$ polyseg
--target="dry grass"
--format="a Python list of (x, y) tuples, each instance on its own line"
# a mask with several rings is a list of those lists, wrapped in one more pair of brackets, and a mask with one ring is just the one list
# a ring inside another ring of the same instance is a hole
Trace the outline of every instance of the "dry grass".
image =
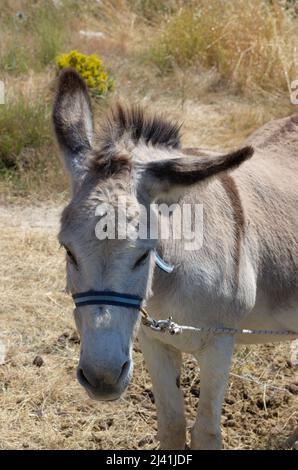
[(21, 2), (8, 2), (4, 0), (4, 6), (1, 5), (0, 19), (2, 26), (0, 36), (1, 40), (0, 45), (0, 72), (12, 74), (24, 74), (31, 69), (38, 71), (42, 70), (47, 66), (52, 63), (58, 53), (62, 52), (67, 43), (74, 16), (74, 11), (75, 3), (71, 0), (65, 0), (58, 10), (52, 0), (45, 0), (34, 2), (25, 1)]
[[(23, 95), (19, 95), (17, 100), (7, 103), (0, 116), (0, 126), (2, 133), (2, 137), (0, 143), (0, 161), (6, 169), (11, 167), (15, 169), (19, 165), (23, 166), (30, 165), (30, 162), (24, 158), (25, 150), (40, 148), (43, 144), (46, 147), (51, 139), (51, 131), (48, 124), (50, 109), (44, 102), (29, 102)], [(21, 153), (23, 158), (20, 162), (18, 158)]]
[(223, 0), (215, 1), (205, 0), (191, 1), (191, 6), (184, 6), (166, 22), (161, 35), (150, 49), (149, 57), (155, 62), (162, 72), (167, 72), (178, 66), (181, 70), (198, 62), (207, 68), (216, 67), (221, 77), (233, 84), (243, 92), (250, 93), (258, 91), (288, 92), (291, 82), (298, 74), (297, 50), (295, 40), (298, 28), (298, 23), (289, 10), (285, 10), (277, 0), (269, 2), (262, 0), (256, 0), (249, 2), (242, 0), (233, 1), (228, 4)]
[[(265, 121), (273, 117), (283, 116), (296, 111), (284, 89), (296, 70), (295, 42), (291, 42), (298, 20), (292, 19), (277, 4), (273, 13), (251, 14), (260, 10), (264, 0), (255, 0), (241, 10), (241, 2), (230, 2), (228, 12), (230, 17), (227, 29), (222, 2), (191, 1), (188, 8), (179, 0), (163, 0), (154, 11), (146, 0), (122, 0), (104, 1), (99, 4), (93, 0), (86, 2), (68, 0), (62, 10), (57, 9), (39, 0), (33, 4), (25, 0), (5, 1), (0, 16), (3, 27), (0, 32), (0, 77), (5, 83), (7, 106), (0, 106), (0, 133), (5, 136), (0, 142), (1, 188), (7, 198), (18, 193), (22, 197), (33, 192), (46, 199), (49, 195), (62, 194), (65, 190), (65, 181), (58, 160), (58, 153), (51, 130), (50, 114), (56, 71), (51, 61), (56, 53), (76, 48), (85, 53), (98, 53), (110, 67), (117, 85), (112, 100), (119, 96), (143, 103), (147, 108), (149, 101), (153, 110), (167, 110), (167, 114), (186, 122), (185, 131), (185, 143), (192, 145), (207, 145), (218, 148), (234, 146)], [(149, 44), (163, 53), (170, 47), (164, 58), (171, 57), (171, 74), (162, 76), (154, 62), (144, 63), (144, 52)], [(234, 93), (232, 88), (222, 81), (223, 77), (255, 92), (248, 98)], [(26, 126), (27, 118), (22, 108), (30, 111), (31, 128), (38, 130), (33, 143)], [(95, 112), (98, 117), (109, 104), (109, 100), (94, 103)], [(80, 30), (103, 32), (102, 38), (89, 38), (80, 34)], [(235, 62), (249, 42), (253, 52), (247, 52), (235, 69)], [(63, 38), (56, 34), (56, 28), (66, 30)], [(20, 22), (16, 16), (21, 11), (26, 17)], [(57, 38), (57, 44), (48, 43), (48, 38)], [(198, 5), (204, 15), (194, 14)], [(261, 97), (255, 88), (256, 83), (262, 90)], [(6, 65), (7, 57), (12, 61), (12, 67)]]
[[(27, 143), (26, 124), (16, 104), (21, 93), (33, 108), (41, 101), (47, 109), (52, 100), (55, 71), (51, 64), (43, 68), (32, 65), (23, 49), (18, 49), (20, 70), (2, 70), (0, 78), (5, 81), (8, 100), (15, 105), (8, 109), (0, 108), (0, 113), (10, 113), (12, 130), (21, 134), (17, 140), (26, 143), (18, 154), (18, 171), (4, 172), (0, 182), (0, 261), (2, 266), (0, 316), (0, 337), (8, 347), (6, 364), (0, 366), (0, 448), (67, 449), (133, 449), (156, 448), (156, 417), (150, 383), (138, 345), (135, 352), (135, 375), (127, 394), (119, 403), (97, 404), (89, 400), (74, 378), (79, 348), (74, 335), (71, 302), (62, 291), (64, 287), (64, 257), (56, 241), (58, 205), (66, 199), (67, 185), (58, 161), (57, 150), (50, 133), (50, 115), (36, 116), (41, 142), (35, 147)], [(218, 67), (217, 62), (195, 63), (187, 67), (176, 64), (168, 75), (160, 76), (160, 71), (153, 63), (143, 63), (144, 45), (160, 40), (161, 27), (171, 15), (177, 21), (177, 11), (185, 2), (174, 0), (157, 1), (158, 9), (153, 13), (147, 0), (114, 0), (100, 3), (71, 1), (81, 7), (80, 14), (71, 19), (72, 29), (67, 41), (69, 48), (78, 48), (85, 53), (97, 52), (110, 66), (117, 84), (113, 99), (120, 95), (130, 101), (137, 101), (154, 110), (163, 111), (184, 123), (183, 138), (185, 145), (224, 148), (240, 145), (244, 138), (269, 119), (298, 111), (289, 101), (289, 96), (278, 88), (286, 89), (284, 69), (277, 64), (272, 72), (278, 86), (245, 96), (236, 93), (222, 81), (224, 68)], [(236, 354), (223, 416), (224, 441), (227, 448), (280, 448), (297, 424), (297, 397), (287, 391), (286, 386), (297, 380), (298, 368), (290, 363), (290, 344), (242, 348)], [(199, 372), (194, 361), (187, 356), (182, 385), (185, 391), (188, 422), (193, 421), (198, 400)], [(16, 12), (26, 10), (29, 4), (28, 0), (4, 0), (0, 15), (0, 21), (7, 26), (0, 31), (0, 55), (3, 60), (3, 48), (9, 53), (12, 31), (5, 15), (14, 16)], [(245, 61), (237, 68), (238, 78), (246, 72), (247, 86), (253, 84), (260, 71), (245, 67)], [(252, 2), (243, 9), (244, 18), (257, 34), (261, 20), (253, 15), (251, 20), (245, 16)], [(79, 30), (101, 31), (105, 35), (97, 40), (80, 36)], [(36, 38), (23, 26), (19, 38), (28, 33), (28, 45), (33, 51)], [(94, 104), (98, 123), (109, 101)], [(229, 34), (248, 34), (249, 30), (234, 26)], [(32, 363), (37, 354), (43, 358), (44, 363), (40, 368)], [(294, 24), (283, 18), (289, 35)], [(9, 124), (5, 119), (5, 125), (0, 126), (0, 136)], [(256, 54), (262, 65), (267, 56)], [(224, 44), (234, 46), (230, 35)], [(37, 200), (47, 200), (47, 205), (37, 205)], [(283, 49), (287, 36), (278, 42)], [(230, 8), (236, 8), (238, 2), (229, 2)], [(279, 61), (274, 48), (275, 65)], [(15, 50), (10, 50), (11, 58), (15, 58)], [(269, 77), (265, 73), (262, 87)], [(286, 59), (288, 73), (291, 62)], [(208, 1), (210, 9), (216, 3)]]
[[(8, 349), (6, 364), (0, 367), (0, 449), (134, 449), (157, 448), (156, 431), (156, 416), (149, 379), (139, 348), (135, 347), (135, 371), (132, 383), (124, 398), (116, 403), (96, 403), (88, 399), (76, 381), (75, 372), (79, 351), (71, 315), (72, 305), (70, 300), (62, 291), (64, 287), (64, 254), (59, 250), (55, 235), (57, 224), (57, 208), (50, 206), (29, 208), (7, 206), (0, 211), (1, 264), (3, 268), (1, 282), (3, 295), (1, 299), (0, 315), (1, 337)], [(235, 356), (228, 394), (224, 405), (223, 426), (225, 446), (229, 448), (246, 449), (264, 448), (269, 449), (280, 448), (294, 431), (297, 424), (297, 398), (286, 390), (286, 386), (297, 380), (298, 367), (290, 364), (290, 344), (241, 348)], [(193, 359), (187, 357), (181, 384), (185, 392), (187, 416), (189, 424), (194, 420), (198, 400), (199, 380), (198, 367)], [(40, 368), (33, 364), (35, 356), (42, 356), (44, 363)], [(260, 381), (265, 387), (253, 381)]]

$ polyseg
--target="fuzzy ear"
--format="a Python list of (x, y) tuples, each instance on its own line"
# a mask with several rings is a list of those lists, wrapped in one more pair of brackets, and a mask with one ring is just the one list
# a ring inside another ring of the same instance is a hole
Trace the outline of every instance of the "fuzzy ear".
[(174, 201), (178, 199), (187, 186), (191, 185), (198, 182), (207, 180), (216, 174), (234, 169), (252, 156), (254, 152), (253, 148), (249, 146), (228, 154), (215, 157), (213, 156), (183, 157), (164, 160), (152, 161), (141, 167), (140, 172), (139, 189), (147, 200), (151, 201), (157, 198), (165, 197)]
[(85, 83), (79, 74), (74, 69), (66, 69), (60, 74), (57, 92), (54, 104), (53, 117), (54, 126), (58, 142), (63, 153), (64, 163), (72, 179), (73, 186), (83, 177), (86, 171), (85, 166), (85, 160), (87, 153), (91, 150), (93, 133), (93, 119), (88, 92)]

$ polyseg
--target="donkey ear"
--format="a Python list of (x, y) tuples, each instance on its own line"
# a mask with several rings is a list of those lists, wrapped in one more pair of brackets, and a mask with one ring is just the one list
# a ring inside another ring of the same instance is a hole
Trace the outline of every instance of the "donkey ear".
[(253, 148), (249, 146), (228, 154), (216, 157), (212, 156), (196, 157), (185, 157), (164, 160), (152, 161), (141, 168), (141, 175), (139, 187), (143, 197), (151, 201), (157, 198), (164, 198), (169, 199), (173, 202), (179, 198), (187, 186), (191, 185), (198, 182), (206, 181), (219, 173), (234, 169), (252, 156), (254, 152)]
[(91, 150), (93, 131), (93, 118), (87, 88), (84, 81), (76, 71), (72, 69), (66, 69), (60, 74), (57, 92), (54, 104), (53, 117), (54, 126), (57, 138), (63, 153), (64, 161), (66, 168), (70, 174), (72, 179), (73, 185), (85, 175), (85, 162), (86, 154)]

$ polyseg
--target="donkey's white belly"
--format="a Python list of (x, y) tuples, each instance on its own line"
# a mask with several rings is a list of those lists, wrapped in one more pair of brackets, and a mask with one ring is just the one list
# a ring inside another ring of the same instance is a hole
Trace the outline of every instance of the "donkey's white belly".
[[(276, 305), (272, 307), (263, 295), (259, 295), (255, 305), (249, 313), (237, 322), (235, 316), (233, 324), (229, 323), (230, 317), (225, 313), (217, 315), (220, 320), (221, 325), (217, 324), (214, 320), (214, 310), (207, 313), (200, 312), (200, 303), (198, 300), (198, 309), (194, 310), (190, 309), (185, 300), (184, 305), (179, 304), (178, 298), (171, 298), (166, 302), (160, 299), (152, 299), (149, 306), (152, 307), (149, 312), (157, 319), (166, 318), (172, 315), (175, 321), (183, 325), (189, 325), (199, 327), (204, 326), (229, 326), (241, 329), (264, 330), (271, 330), (282, 331), (287, 330), (292, 331), (296, 334), (291, 335), (255, 334), (249, 334), (235, 335), (236, 343), (241, 344), (257, 344), (295, 340), (298, 336), (298, 302), (296, 299), (281, 306)], [(156, 333), (152, 331), (148, 331), (148, 327), (145, 327), (146, 333), (153, 337), (173, 346), (182, 351), (192, 353), (205, 347), (207, 335), (203, 333), (191, 332), (184, 332), (176, 336), (172, 336), (167, 333)], [(206, 324), (206, 316), (209, 320), (211, 324)]]
[(267, 335), (236, 335), (236, 343), (251, 344), (284, 341), (294, 339), (298, 337), (298, 300), (294, 300), (285, 305), (273, 307), (268, 305), (264, 298), (260, 298), (257, 302), (254, 308), (244, 320), (240, 323), (240, 327), (246, 329), (257, 329), (280, 330), (287, 330), (292, 331), (297, 334), (292, 336), (265, 334)]
[[(194, 353), (199, 351), (204, 348), (210, 336), (208, 334), (186, 331), (180, 334), (172, 336), (168, 333), (154, 332), (147, 327), (143, 327), (144, 332), (152, 338), (161, 341), (174, 347), (181, 351), (189, 353)], [(277, 321), (273, 316), (261, 314), (255, 310), (242, 322), (238, 326), (239, 328), (248, 329), (273, 330), (280, 331), (288, 329), (287, 326)], [(295, 330), (292, 326), (291, 331), (297, 331), (297, 334), (290, 335), (256, 334), (240, 334), (235, 336), (236, 343), (241, 344), (260, 344), (276, 342), (291, 341), (298, 338), (298, 328), (297, 325)]]

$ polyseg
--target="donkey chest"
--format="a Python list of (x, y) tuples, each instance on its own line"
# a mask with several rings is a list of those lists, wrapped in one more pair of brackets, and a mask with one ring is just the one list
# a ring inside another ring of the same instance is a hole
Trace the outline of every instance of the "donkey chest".
[(175, 267), (173, 273), (169, 274), (157, 269), (154, 276), (153, 289), (153, 295), (150, 302), (157, 315), (161, 318), (167, 313), (172, 315), (176, 320), (199, 322), (210, 326), (210, 323), (217, 323), (220, 317), (226, 314), (230, 316), (232, 312), (239, 312), (240, 316), (242, 310), (247, 311), (246, 304), (243, 299), (248, 296), (246, 291), (249, 291), (249, 284), (246, 280), (246, 286), (235, 286), (233, 272), (233, 268), (229, 273), (229, 267), (225, 270), (218, 269), (215, 262), (206, 262), (201, 264), (185, 265), (181, 264)]

